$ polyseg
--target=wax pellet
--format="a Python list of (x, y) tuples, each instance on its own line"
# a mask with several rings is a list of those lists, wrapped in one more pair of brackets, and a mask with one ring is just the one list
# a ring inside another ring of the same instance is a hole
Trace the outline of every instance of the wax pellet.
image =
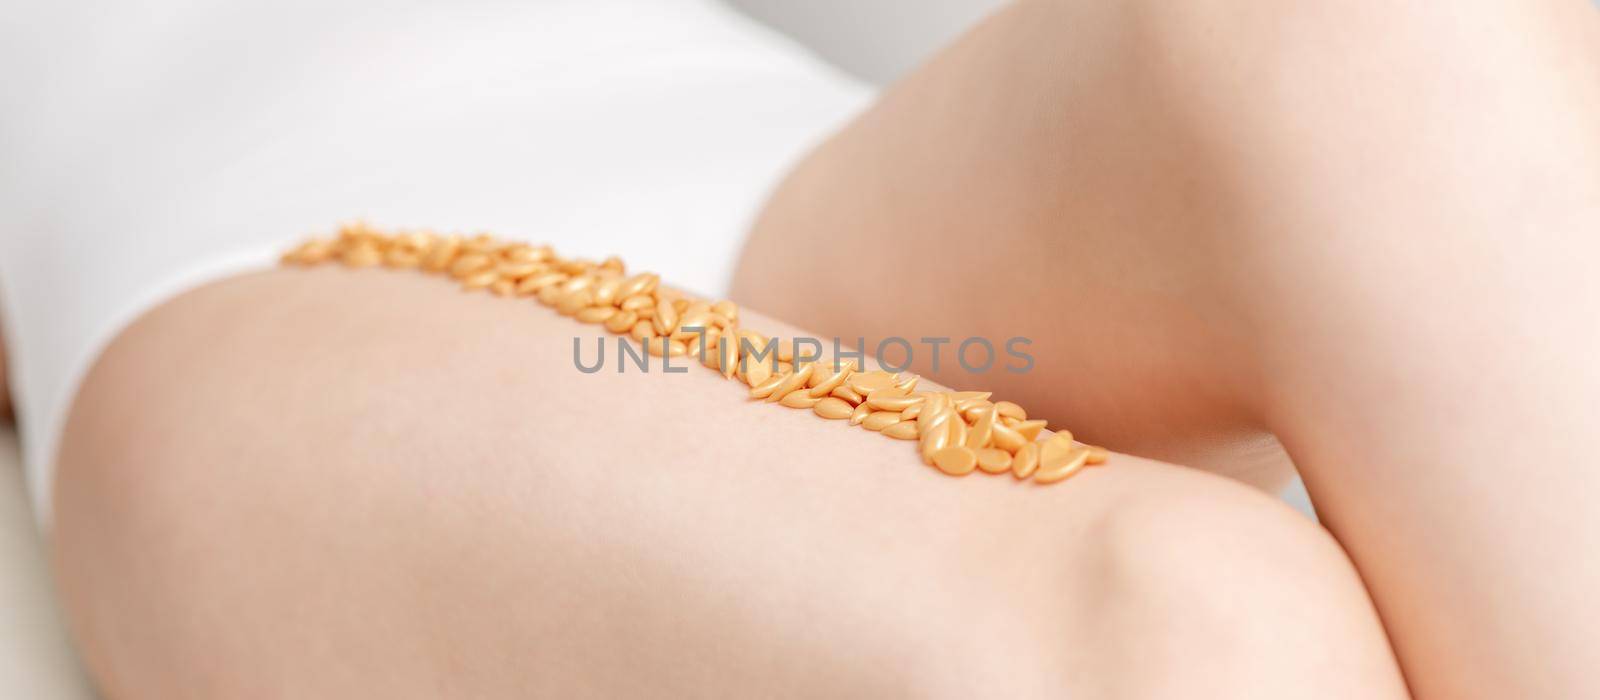
[(542, 303), (548, 306), (554, 306), (562, 296), (561, 285), (553, 284), (540, 289), (536, 294), (536, 298)]
[(739, 355), (737, 349), (737, 339), (731, 336), (723, 336), (717, 343), (717, 354), (721, 364), (720, 368), (724, 379), (731, 379), (736, 371), (739, 360)]
[(884, 410), (901, 411), (920, 402), (922, 398), (910, 396), (905, 390), (893, 387), (875, 390), (867, 394), (866, 399), (867, 403), (877, 410)]
[(838, 386), (829, 394), (848, 401), (854, 405), (863, 405), (865, 398), (856, 392), (848, 386)]
[(385, 255), (384, 262), (386, 266), (397, 269), (410, 269), (420, 267), (422, 260), (419, 253), (398, 248), (393, 248)]
[(944, 448), (950, 446), (950, 431), (942, 425), (937, 428), (931, 429), (921, 435), (920, 444), (921, 452), (924, 463), (931, 463), (935, 453)]
[(447, 269), (455, 259), (461, 247), (461, 240), (459, 236), (451, 235), (436, 240), (425, 257), (423, 267), (429, 272), (439, 272)]
[(542, 270), (542, 266), (538, 263), (530, 262), (506, 261), (499, 263), (496, 267), (496, 271), (503, 277), (519, 281)]
[(809, 396), (806, 392), (800, 391), (792, 391), (783, 397), (779, 403), (782, 405), (793, 408), (811, 408), (821, 402), (821, 399)]
[(737, 305), (731, 301), (723, 300), (712, 305), (712, 310), (726, 318), (731, 322), (736, 322), (738, 319), (739, 309)]
[[(854, 369), (848, 365), (842, 365), (838, 371), (826, 373), (819, 371), (813, 372), (813, 381), (818, 377), (823, 377), (818, 381), (810, 382), (809, 394), (818, 397), (831, 395), (835, 388), (841, 386), (847, 377)], [(824, 369), (831, 370), (831, 362), (824, 361)]]
[(568, 293), (557, 301), (556, 309), (563, 315), (575, 315), (578, 311), (592, 306), (593, 296), (591, 291), (585, 288)]
[[(925, 409), (918, 417), (917, 422), (919, 437), (935, 431), (948, 432), (949, 428), (946, 421), (958, 420), (953, 411), (947, 407), (938, 409)], [(928, 400), (936, 400), (935, 397)]]
[(535, 294), (546, 287), (557, 284), (565, 280), (567, 276), (563, 273), (557, 272), (547, 272), (530, 276), (519, 281), (515, 291), (520, 297)]
[(1029, 420), (1018, 423), (1013, 426), (1014, 430), (1026, 440), (1031, 442), (1036, 440), (1040, 432), (1045, 428), (1047, 421), (1043, 420)]
[(637, 321), (637, 315), (633, 311), (621, 310), (619, 309), (604, 321), (605, 326), (608, 331), (619, 334), (625, 333), (629, 331)]
[(974, 449), (984, 448), (989, 446), (993, 433), (995, 414), (991, 408), (978, 411), (977, 419), (965, 436), (964, 444)]
[(752, 356), (746, 356), (740, 359), (740, 370), (746, 382), (752, 386), (762, 384), (775, 375), (780, 377), (784, 376), (773, 372), (770, 364), (765, 359), (758, 359)]
[(678, 322), (676, 328), (671, 335), (674, 339), (694, 338), (711, 327), (710, 314), (706, 312), (692, 312), (687, 312)]
[(977, 465), (976, 455), (971, 449), (964, 446), (952, 446), (937, 450), (932, 456), (933, 464), (943, 472), (955, 476), (961, 476), (971, 473)]
[(763, 360), (769, 362), (774, 359), (772, 354), (767, 352), (766, 349), (771, 339), (761, 333), (746, 329), (740, 329), (739, 334), (742, 346), (748, 345), (749, 348), (756, 353), (762, 354)]
[(649, 339), (654, 335), (653, 330), (653, 326), (648, 320), (638, 320), (630, 331), (630, 336), (636, 340), (643, 341)]
[(1011, 454), (1002, 449), (987, 447), (976, 450), (977, 467), (986, 473), (995, 474), (1009, 472), (1013, 458)]
[(591, 301), (593, 300), (592, 289), (595, 279), (592, 275), (580, 274), (560, 283), (559, 288), (564, 295), (571, 295), (581, 291), (589, 293), (585, 297)]
[(927, 402), (925, 400), (906, 409), (901, 413), (904, 420), (915, 420), (922, 411)]
[(1079, 447), (1066, 448), (1066, 452), (1060, 457), (1047, 461), (1043, 455), (1050, 450), (1048, 442), (1041, 454), (1041, 461), (1038, 469), (1034, 474), (1034, 482), (1042, 484), (1049, 484), (1064, 480), (1075, 474), (1086, 465), (1089, 455), (1089, 450)]
[(613, 305), (619, 301), (618, 293), (625, 280), (621, 277), (611, 276), (596, 284), (594, 290), (594, 297), (596, 305), (609, 306)]
[(760, 383), (752, 386), (749, 391), (750, 398), (764, 399), (770, 396), (785, 379), (784, 375), (770, 375)]
[(616, 308), (608, 306), (595, 306), (581, 309), (575, 314), (575, 318), (581, 322), (590, 323), (604, 323), (620, 311)]
[(902, 421), (894, 424), (881, 431), (883, 435), (897, 439), (906, 440), (917, 440), (918, 436), (915, 422)]
[(647, 349), (651, 355), (658, 356), (681, 356), (687, 353), (686, 347), (679, 341), (674, 341), (667, 338), (658, 337), (647, 340)]
[(1024, 480), (1031, 476), (1038, 466), (1039, 450), (1039, 443), (1028, 443), (1018, 450), (1013, 459), (1011, 468), (1015, 478)]
[(900, 413), (891, 411), (872, 411), (860, 424), (868, 430), (879, 431), (902, 421)]
[(1023, 447), (1028, 442), (1021, 435), (1002, 421), (995, 421), (992, 425), (992, 441), (995, 446), (1008, 452), (1014, 453)]
[(953, 417), (945, 422), (950, 435), (950, 445), (966, 445), (968, 441), (969, 427), (965, 420), (958, 415), (953, 415)]
[(450, 267), (451, 276), (457, 279), (462, 279), (486, 269), (491, 263), (490, 259), (485, 255), (473, 253), (460, 256), (454, 260)]
[(462, 287), (467, 290), (473, 290), (485, 288), (494, 283), (498, 278), (498, 274), (492, 270), (483, 270), (485, 271), (469, 274), (461, 279)]
[(659, 277), (653, 273), (643, 273), (626, 279), (618, 288), (617, 295), (624, 299), (638, 295), (643, 295), (654, 291), (659, 281)]
[(850, 425), (861, 425), (871, 413), (870, 407), (863, 403), (853, 407), (849, 421)]
[[(847, 419), (852, 415), (855, 408), (841, 399), (831, 397), (819, 398), (813, 408), (814, 412), (821, 417), (834, 420)], [(808, 398), (817, 398), (809, 395)]]
[[(923, 460), (950, 474), (1011, 472), (1018, 478), (1045, 484), (1067, 479), (1087, 465), (1104, 464), (1110, 457), (1106, 448), (1078, 445), (1064, 429), (1039, 442), (1047, 422), (1033, 419), (1014, 401), (991, 401), (991, 391), (916, 390), (921, 378), (911, 373), (859, 370), (854, 362), (797, 362), (795, 343), (769, 343), (768, 336), (738, 326), (740, 310), (733, 302), (698, 299), (661, 285), (655, 273), (626, 274), (625, 264), (614, 255), (602, 261), (560, 258), (549, 247), (502, 241), (487, 233), (466, 238), (420, 231), (387, 234), (359, 222), (340, 227), (335, 238), (309, 240), (284, 253), (282, 264), (307, 266), (336, 261), (350, 267), (382, 266), (447, 274), (467, 290), (485, 288), (499, 296), (532, 297), (581, 322), (602, 325), (607, 331), (642, 342), (648, 355), (671, 357), (699, 355), (700, 363), (730, 379), (736, 377), (750, 387), (749, 396), (795, 408), (808, 408), (822, 418), (860, 425), (895, 439), (916, 440)], [(764, 354), (758, 359), (742, 351), (747, 345)]]
[(787, 374), (782, 381), (768, 398), (769, 401), (780, 401), (790, 393), (795, 392), (804, 386), (814, 370), (815, 365), (809, 363)]
[(860, 372), (852, 375), (846, 380), (849, 387), (862, 396), (867, 396), (873, 391), (892, 387), (894, 383), (892, 375), (881, 371), (874, 371), (870, 372)]
[(955, 403), (955, 407), (958, 413), (965, 414), (979, 407), (989, 403), (986, 399), (975, 397), (960, 399), (953, 399)]
[(1069, 459), (1072, 448), (1072, 443), (1051, 439), (1047, 439), (1038, 442), (1040, 453), (1040, 468), (1053, 468)]
[(658, 299), (655, 309), (655, 314), (652, 319), (654, 327), (658, 335), (669, 335), (676, 329), (679, 314), (670, 301), (663, 299)]
[(994, 409), (994, 404), (986, 400), (980, 400), (976, 401), (962, 402), (960, 410), (963, 416), (970, 422), (975, 422), (980, 414), (986, 411), (990, 411)]

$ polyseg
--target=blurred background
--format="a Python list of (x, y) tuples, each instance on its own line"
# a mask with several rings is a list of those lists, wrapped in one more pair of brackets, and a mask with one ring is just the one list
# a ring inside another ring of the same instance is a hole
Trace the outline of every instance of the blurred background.
[[(50, 585), (44, 551), (28, 509), (13, 429), (0, 425), (0, 699), (63, 700), (94, 697), (71, 650)], [(805, 45), (823, 59), (867, 83), (880, 87), (900, 76), (1001, 4), (999, 0), (726, 0), (736, 9)], [(1303, 490), (1297, 483), (1283, 497), (1303, 513), (1312, 514)]]
[(1003, 3), (999, 0), (813, 0), (802, 2), (791, 0), (730, 0), (730, 4), (750, 16), (789, 35), (829, 62), (866, 81), (881, 86), (911, 69), (934, 51)]

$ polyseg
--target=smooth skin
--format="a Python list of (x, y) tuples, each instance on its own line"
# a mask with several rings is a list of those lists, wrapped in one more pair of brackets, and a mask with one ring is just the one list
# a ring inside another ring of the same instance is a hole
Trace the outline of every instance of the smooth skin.
[[(1207, 472), (1126, 456), (1047, 489), (979, 475), (953, 480), (918, 464), (910, 446), (796, 411), (742, 401), (737, 386), (709, 374), (583, 375), (571, 367), (572, 322), (529, 303), (454, 294), (415, 274), (277, 271), (211, 286), (161, 307), (122, 334), (88, 377), (64, 435), (56, 502), (56, 564), (76, 633), (109, 698), (214, 697), (749, 695), (1190, 697), (1397, 697), (1405, 690), (1363, 584), (1328, 534), (1259, 491)], [(1028, 379), (947, 377), (958, 388), (983, 384), (1108, 446), (1274, 485), (1293, 455), (1329, 528), (1353, 557), (1419, 697), (1593, 696), (1600, 526), (1588, 505), (1596, 484), (1600, 294), (1589, 269), (1600, 224), (1600, 103), (1594, 10), (1579, 2), (1423, 5), (1132, 2), (1011, 5), (908, 80), (806, 163), (776, 194), (743, 259), (735, 298), (824, 336), (1029, 335), (1042, 362)], [(861, 270), (827, 266), (845, 252), (882, 263), (864, 290)], [(752, 312), (751, 326), (785, 328)]]
[[(1095, 443), (1276, 485), (1291, 458), (1304, 477), (1320, 517), (1353, 558), (1376, 602), (1415, 695), (1425, 698), (1586, 697), (1600, 696), (1600, 515), (1600, 363), (1600, 24), (1590, 2), (1134, 2), (1025, 2), (1000, 13), (903, 83), (802, 165), (780, 189), (750, 240), (734, 296), (827, 336), (944, 335), (1030, 336), (1041, 362), (1028, 376), (937, 374), (959, 388), (993, 387)], [(815, 284), (846, 249), (857, 259), (890, 261), (850, 283)]]
[[(582, 335), (588, 363), (601, 332), (526, 300), (457, 293), (448, 282), (407, 271), (278, 270), (228, 281), (174, 300), (126, 330), (89, 375), (69, 422), (57, 488), (55, 546), (58, 575), (85, 659), (109, 698), (562, 697), (1291, 697), (1403, 697), (1403, 686), (1374, 611), (1351, 565), (1327, 533), (1267, 495), (1222, 477), (1125, 455), (1049, 488), (980, 474), (956, 480), (920, 463), (914, 444), (746, 397), (746, 388), (698, 365), (681, 374), (575, 370), (571, 338)], [(792, 334), (792, 328), (745, 309), (748, 326)]]

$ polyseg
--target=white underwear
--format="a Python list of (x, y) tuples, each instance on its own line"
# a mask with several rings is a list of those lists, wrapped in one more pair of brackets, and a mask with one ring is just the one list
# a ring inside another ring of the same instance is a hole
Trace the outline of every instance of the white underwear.
[(795, 159), (864, 105), (871, 93), (764, 28), (711, 0), (590, 0), (543, 2), (259, 2), (219, 5), (150, 1), (122, 3), (26, 3), (0, 31), (0, 64), (33, 68), (11, 73), (0, 110), (0, 309), (32, 500), (41, 525), (48, 523), (52, 464), (62, 423), (84, 372), (118, 331), (151, 307), (205, 281), (273, 262), (277, 251), (297, 239), (355, 218), (386, 227), (425, 227), (549, 242), (565, 253), (599, 259), (613, 253), (707, 295), (723, 294), (745, 229), (766, 193)]

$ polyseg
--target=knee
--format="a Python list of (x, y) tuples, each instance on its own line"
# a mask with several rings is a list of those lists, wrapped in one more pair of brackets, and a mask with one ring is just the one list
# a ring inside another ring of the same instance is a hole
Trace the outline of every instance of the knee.
[(1278, 603), (1277, 599), (1312, 593), (1306, 586), (1360, 586), (1355, 570), (1335, 541), (1322, 528), (1267, 496), (1229, 483), (1209, 483), (1183, 491), (1141, 494), (1127, 499), (1097, 523), (1095, 533), (1108, 575), (1123, 589), (1145, 598), (1145, 602), (1180, 604), (1203, 614), (1206, 608), (1248, 602), (1254, 605)]
[(1235, 484), (1208, 478), (1189, 489), (1137, 495), (1104, 517), (1092, 533), (1101, 543), (1097, 572), (1103, 592), (1084, 612), (1124, 663), (1133, 664), (1126, 678), (1142, 687), (1133, 690), (1165, 696), (1298, 697), (1309, 687), (1325, 688), (1324, 697), (1402, 697), (1404, 688), (1377, 615), (1351, 563), (1327, 532), (1271, 498)]

